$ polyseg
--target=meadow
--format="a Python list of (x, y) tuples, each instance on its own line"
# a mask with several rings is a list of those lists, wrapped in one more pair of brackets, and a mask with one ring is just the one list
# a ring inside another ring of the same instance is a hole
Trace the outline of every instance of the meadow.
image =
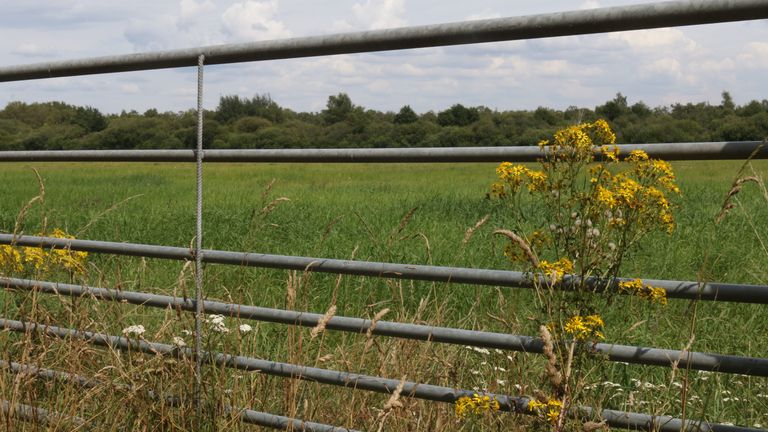
[[(491, 232), (508, 224), (508, 204), (487, 197), (496, 164), (210, 164), (205, 167), (204, 248), (332, 258), (516, 270), (503, 254), (505, 241)], [(78, 238), (188, 247), (194, 235), (194, 168), (191, 164), (37, 163), (33, 164), (0, 164), (0, 232), (11, 232), (24, 205), (41, 191), (33, 167), (44, 181), (45, 199), (30, 206), (21, 226), (27, 235), (58, 226)], [(323, 313), (336, 305), (336, 315), (372, 318), (387, 309), (381, 319), (535, 336), (538, 323), (532, 319), (533, 293), (525, 289), (472, 286), (206, 265), (205, 293), (211, 299)], [(542, 361), (538, 356), (329, 332), (312, 335), (310, 330), (250, 322), (253, 332), (237, 332), (238, 319), (226, 319), (233, 332), (207, 338), (210, 348), (271, 359), (442, 385), (517, 395), (533, 395), (542, 373)], [(674, 162), (682, 194), (676, 212), (678, 227), (672, 235), (651, 235), (622, 267), (621, 276), (760, 284), (767, 284), (768, 198), (757, 184), (748, 183), (734, 199), (735, 206), (720, 224), (713, 223), (743, 161)], [(456, 419), (452, 405), (403, 399), (393, 406), (381, 395), (209, 368), (207, 389), (211, 400), (366, 430), (527, 430), (525, 421), (510, 414), (494, 414), (466, 420)], [(768, 425), (768, 379), (674, 370), (667, 368), (596, 362), (589, 371), (591, 405), (600, 407), (679, 416), (685, 399), (689, 417), (754, 427)], [(763, 305), (672, 300), (665, 307), (622, 296), (606, 317), (606, 342), (768, 358), (768, 322)], [(4, 317), (38, 317), (57, 324), (118, 334), (129, 325), (145, 325), (147, 340), (169, 341), (192, 327), (191, 315), (131, 306), (7, 291), (0, 293)], [(101, 422), (99, 430), (130, 430), (132, 425), (143, 425), (146, 430), (181, 430), (190, 425), (173, 408), (153, 403), (137, 391), (128, 397), (101, 389), (84, 395), (59, 383), (54, 397), (49, 384), (17, 383), (5, 373), (0, 383), (4, 399), (31, 400), (33, 395), (44, 398), (49, 408)], [(51, 342), (33, 353), (23, 346), (21, 335), (0, 334), (9, 354), (35, 359), (40, 364), (120, 382), (140, 382), (163, 391), (188, 392), (192, 373), (184, 364)], [(177, 295), (192, 295), (192, 271), (185, 263), (90, 254), (86, 273), (71, 278), (90, 285)], [(253, 430), (224, 415), (211, 420), (212, 429)], [(30, 275), (22, 276), (67, 282), (71, 276), (60, 272)], [(766, 177), (768, 163), (751, 162), (756, 174)], [(97, 410), (78, 399), (106, 401)], [(488, 215), (466, 242), (466, 231)]]

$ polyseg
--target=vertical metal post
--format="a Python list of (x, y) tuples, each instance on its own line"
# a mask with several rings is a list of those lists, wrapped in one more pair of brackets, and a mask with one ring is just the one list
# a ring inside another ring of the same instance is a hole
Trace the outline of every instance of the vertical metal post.
[(198, 59), (197, 92), (197, 136), (196, 159), (196, 229), (194, 250), (195, 262), (195, 383), (194, 393), (196, 416), (196, 429), (201, 431), (202, 413), (201, 395), (202, 391), (202, 357), (201, 322), (204, 314), (202, 285), (203, 281), (202, 258), (202, 209), (203, 197), (202, 193), (203, 175), (202, 165), (203, 161), (203, 83), (204, 55), (200, 55)]

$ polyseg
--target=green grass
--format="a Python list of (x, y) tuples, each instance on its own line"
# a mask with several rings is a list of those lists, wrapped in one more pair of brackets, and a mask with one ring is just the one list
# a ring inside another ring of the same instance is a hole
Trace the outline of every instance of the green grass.
[[(503, 269), (512, 268), (502, 255), (504, 242), (490, 234), (507, 223), (505, 205), (484, 197), (494, 177), (494, 164), (375, 165), (243, 164), (209, 164), (205, 169), (204, 248), (335, 258)], [(34, 163), (45, 184), (44, 206), (34, 205), (24, 221), (24, 233), (34, 234), (44, 225), (63, 228), (80, 238), (180, 246), (189, 246), (194, 234), (194, 167), (190, 164)], [(742, 162), (687, 162), (674, 164), (683, 193), (677, 214), (678, 228), (674, 234), (652, 236), (626, 263), (621, 275), (661, 279), (708, 280), (768, 285), (767, 254), (760, 240), (768, 239), (768, 204), (750, 184), (738, 196), (739, 204), (719, 227), (712, 223)], [(393, 309), (384, 319), (399, 319), (487, 330), (534, 334), (532, 291), (521, 289), (467, 286), (313, 274), (299, 287), (295, 309), (324, 313), (334, 292), (338, 299), (338, 315), (370, 317), (385, 307)], [(626, 297), (618, 299), (606, 319), (609, 342), (680, 349), (690, 342), (690, 322), (697, 314), (693, 350), (768, 357), (768, 323), (763, 305), (716, 303), (672, 300), (666, 308)], [(768, 423), (766, 400), (757, 396), (768, 393), (766, 379), (692, 373), (695, 394), (706, 400), (695, 413), (741, 424)], [(266, 306), (285, 307), (286, 271), (210, 265), (206, 267), (206, 296)], [(182, 263), (91, 255), (88, 283), (164, 293), (177, 291)], [(615, 382), (634, 390), (633, 378), (668, 387), (641, 388), (630, 400), (647, 401), (647, 406), (633, 405), (607, 391), (603, 400), (607, 406), (638, 411), (676, 413), (679, 396), (670, 383), (669, 369), (612, 364), (594, 372), (596, 382)], [(491, 390), (515, 394), (517, 382), (536, 381), (536, 357), (519, 355), (514, 358), (523, 362), (501, 376), (483, 370), (475, 353), (454, 353), (458, 374), (449, 385), (488, 387), (491, 374), (507, 383)], [(0, 164), (0, 231), (11, 232), (20, 208), (39, 191), (32, 169), (20, 164)], [(291, 360), (291, 349), (274, 342), (290, 336), (287, 327), (263, 324), (249, 350), (277, 360)], [(163, 313), (122, 305), (118, 322), (161, 323)], [(305, 359), (354, 344), (351, 336), (328, 333), (323, 346), (306, 347)], [(402, 348), (442, 359), (446, 348), (406, 341)], [(465, 231), (488, 213), (491, 219), (464, 245)], [(445, 382), (439, 368), (428, 366), (423, 380)], [(378, 374), (378, 354), (361, 362), (361, 369)], [(720, 392), (736, 388), (742, 403), (729, 405)], [(753, 164), (765, 177), (768, 165), (761, 161)], [(58, 298), (40, 300), (55, 311)], [(20, 305), (11, 306), (5, 293), (6, 310), (20, 311)], [(273, 200), (283, 197), (272, 210), (262, 212)], [(410, 209), (415, 209), (404, 227), (400, 224)], [(480, 368), (482, 380), (469, 371)], [(117, 322), (110, 330), (121, 331)]]

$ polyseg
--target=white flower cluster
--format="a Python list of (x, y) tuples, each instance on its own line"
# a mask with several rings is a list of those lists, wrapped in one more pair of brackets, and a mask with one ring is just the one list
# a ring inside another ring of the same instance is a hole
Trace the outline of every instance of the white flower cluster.
[(143, 335), (146, 331), (144, 326), (142, 325), (132, 325), (128, 327), (127, 327), (122, 330), (123, 335), (128, 336), (132, 335), (139, 336)]
[(206, 321), (210, 326), (210, 330), (214, 332), (226, 334), (230, 331), (226, 326), (224, 322), (225, 317), (223, 315), (211, 314)]
[(241, 324), (239, 327), (239, 331), (242, 333), (247, 333), (251, 331), (252, 331), (252, 327), (250, 325), (246, 324)]
[(187, 345), (183, 338), (182, 338), (178, 336), (174, 336), (173, 339), (173, 344), (180, 348), (184, 347)]

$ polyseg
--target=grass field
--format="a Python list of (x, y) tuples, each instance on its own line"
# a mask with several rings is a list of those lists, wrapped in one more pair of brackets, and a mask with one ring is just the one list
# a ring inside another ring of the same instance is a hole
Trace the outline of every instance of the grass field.
[[(494, 164), (305, 165), (211, 164), (205, 168), (204, 248), (334, 258), (503, 269), (512, 268), (502, 255), (504, 242), (490, 233), (507, 225), (505, 204), (485, 198), (494, 176)], [(384, 319), (533, 335), (538, 324), (529, 318), (534, 307), (530, 290), (349, 277), (208, 265), (206, 269), (206, 296), (264, 306), (325, 312), (335, 299), (337, 315), (371, 317), (385, 308), (391, 309)], [(194, 235), (194, 167), (188, 164), (33, 164), (45, 183), (45, 203), (32, 206), (24, 221), (24, 233), (35, 234), (43, 225), (62, 228), (79, 238), (181, 246), (188, 246)], [(737, 206), (719, 226), (712, 223), (742, 162), (687, 162), (674, 164), (683, 193), (677, 214), (678, 228), (674, 234), (653, 236), (625, 264), (623, 276), (767, 284), (768, 203), (756, 185), (748, 184), (736, 198)], [(372, 348), (364, 336), (327, 333), (315, 340), (304, 330), (261, 324), (255, 333), (208, 340), (218, 348), (272, 359), (413, 380), (462, 388), (479, 388), (506, 394), (531, 394), (542, 372), (537, 356), (492, 352), (486, 355), (458, 347), (377, 338)], [(458, 423), (449, 405), (410, 401), (381, 419), (386, 397), (259, 376), (212, 371), (219, 383), (228, 383), (241, 406), (369, 430), (387, 422), (386, 430), (484, 430), (508, 428), (520, 421), (501, 415)], [(679, 349), (690, 343), (693, 350), (768, 358), (766, 306), (671, 300), (667, 307), (646, 304), (633, 298), (620, 298), (606, 319), (608, 342)], [(594, 406), (680, 416), (682, 371), (618, 364), (604, 364), (591, 370)], [(768, 425), (768, 380), (730, 375), (691, 373), (685, 382), (689, 416), (746, 425)], [(147, 340), (168, 339), (191, 327), (190, 318), (124, 305), (112, 305), (37, 297), (46, 317), (117, 333), (128, 324), (142, 323), (148, 327)], [(91, 255), (85, 280), (88, 284), (162, 293), (191, 293), (191, 271), (178, 262)], [(38, 193), (38, 183), (29, 165), (0, 163), (0, 232), (12, 232), (20, 208)], [(20, 293), (3, 293), (4, 316), (25, 313), (29, 298)], [(85, 363), (69, 369), (93, 373), (104, 356), (91, 353)], [(463, 245), (466, 230), (486, 215), (491, 218)], [(122, 360), (139, 370), (147, 366), (134, 357)], [(760, 160), (752, 165), (765, 178), (768, 165)], [(49, 360), (61, 347), (40, 355)], [(43, 275), (66, 282), (66, 275)]]

